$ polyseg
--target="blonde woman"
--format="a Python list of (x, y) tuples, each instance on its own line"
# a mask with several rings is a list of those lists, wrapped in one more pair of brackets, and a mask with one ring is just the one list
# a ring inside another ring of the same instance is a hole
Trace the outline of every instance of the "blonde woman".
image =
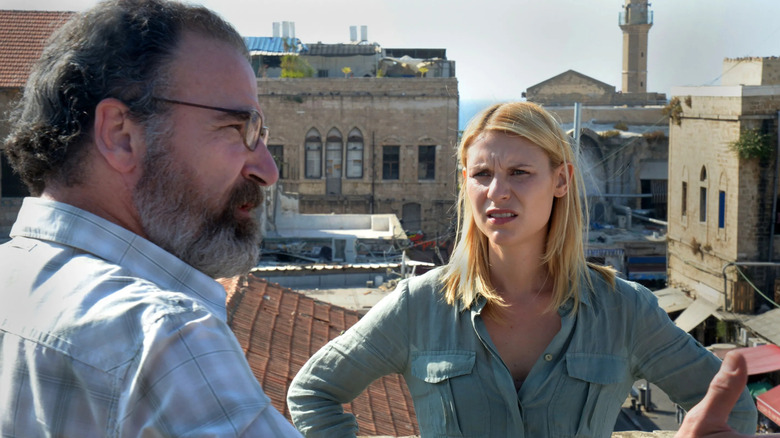
[[(374, 380), (388, 373), (402, 373), (412, 396), (422, 437), (609, 437), (622, 404), (635, 380), (648, 379), (662, 388), (674, 401), (689, 409), (703, 397), (720, 361), (671, 322), (650, 291), (639, 285), (616, 278), (614, 270), (585, 262), (582, 233), (584, 224), (582, 186), (569, 140), (552, 116), (536, 104), (519, 102), (494, 105), (476, 116), (466, 129), (457, 153), (464, 173), (459, 196), (458, 240), (448, 265), (404, 282), (353, 327), (318, 351), (295, 377), (287, 398), (294, 424), (308, 437), (352, 437), (358, 432), (355, 419), (341, 408)], [(728, 423), (740, 432), (755, 432), (756, 410), (747, 391), (743, 391)]]

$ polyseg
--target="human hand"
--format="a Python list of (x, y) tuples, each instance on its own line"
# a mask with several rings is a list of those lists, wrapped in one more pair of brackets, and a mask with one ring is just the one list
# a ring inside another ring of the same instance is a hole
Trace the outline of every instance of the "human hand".
[[(743, 438), (752, 436), (737, 433), (726, 424), (730, 412), (739, 398), (747, 382), (747, 364), (745, 358), (737, 351), (732, 351), (727, 354), (718, 373), (712, 380), (704, 398), (686, 414), (684, 421), (674, 438)], [(780, 434), (767, 434), (759, 437), (780, 437)]]

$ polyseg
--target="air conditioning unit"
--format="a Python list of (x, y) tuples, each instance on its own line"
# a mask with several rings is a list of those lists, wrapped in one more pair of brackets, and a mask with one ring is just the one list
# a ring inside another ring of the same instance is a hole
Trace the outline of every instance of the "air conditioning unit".
[(748, 341), (748, 346), (753, 347), (761, 346), (762, 345), (766, 345), (766, 342), (758, 338), (752, 337), (750, 337)]

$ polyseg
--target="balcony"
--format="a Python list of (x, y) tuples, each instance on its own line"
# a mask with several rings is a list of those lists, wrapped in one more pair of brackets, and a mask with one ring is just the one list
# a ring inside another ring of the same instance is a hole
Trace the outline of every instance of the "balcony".
[(634, 25), (640, 25), (644, 24), (653, 25), (653, 11), (632, 11), (628, 11), (619, 13), (619, 26)]

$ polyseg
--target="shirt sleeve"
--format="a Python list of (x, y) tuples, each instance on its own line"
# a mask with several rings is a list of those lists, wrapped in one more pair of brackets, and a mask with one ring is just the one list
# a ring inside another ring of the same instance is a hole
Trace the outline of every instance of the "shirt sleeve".
[(295, 426), (307, 437), (354, 437), (359, 430), (354, 416), (343, 411), (342, 404), (350, 402), (375, 380), (387, 374), (403, 372), (408, 362), (408, 326), (407, 305), (408, 297), (406, 282), (402, 282), (397, 289), (377, 304), (357, 323), (343, 334), (329, 342), (309, 359), (292, 381), (287, 397), (288, 406)]
[[(670, 320), (666, 312), (657, 305), (657, 299), (650, 291), (637, 284), (636, 330), (633, 337), (632, 355), (638, 370), (637, 377), (646, 379), (654, 383), (668, 395), (670, 399), (688, 411), (703, 398), (712, 379), (719, 370), (720, 360)], [(757, 410), (746, 387), (731, 413), (728, 422), (730, 426), (741, 433), (755, 434), (757, 419)]]
[(123, 437), (160, 436), (201, 437), (293, 437), (300, 436), (291, 423), (276, 410), (252, 373), (237, 341), (227, 325), (206, 310), (196, 310), (161, 316), (146, 328), (143, 351), (139, 356), (139, 363), (134, 376), (129, 376), (133, 384), (121, 400), (118, 435)]

